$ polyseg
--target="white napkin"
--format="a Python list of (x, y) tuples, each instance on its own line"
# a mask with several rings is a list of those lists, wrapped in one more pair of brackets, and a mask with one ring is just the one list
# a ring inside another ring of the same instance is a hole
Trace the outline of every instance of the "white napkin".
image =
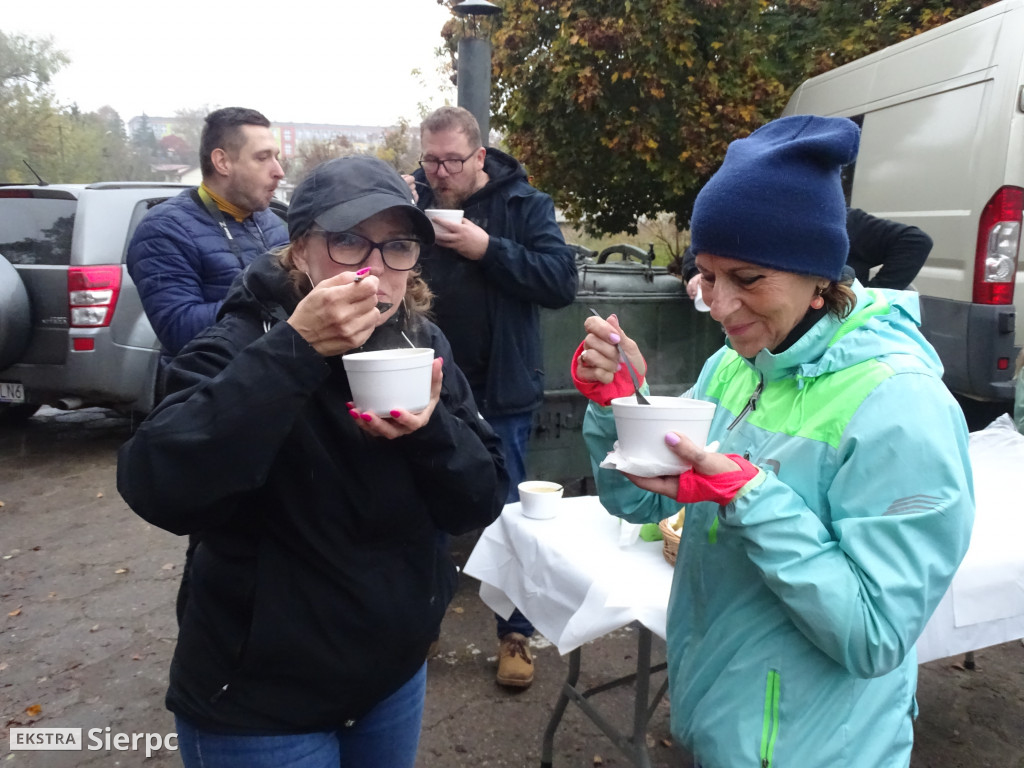
[(620, 452), (618, 440), (613, 444), (613, 449), (600, 464), (600, 468), (615, 469), (642, 477), (653, 477), (667, 475), (677, 475), (689, 469), (689, 465), (681, 464), (667, 464), (656, 460), (631, 458), (626, 456)]
[[(613, 445), (613, 449), (600, 464), (600, 468), (615, 469), (641, 477), (654, 477), (666, 475), (677, 475), (690, 469), (690, 465), (682, 462), (675, 464), (667, 464), (656, 460), (631, 458), (620, 452), (619, 443), (617, 440)], [(705, 451), (712, 452), (719, 450), (720, 442), (716, 440), (705, 446)]]

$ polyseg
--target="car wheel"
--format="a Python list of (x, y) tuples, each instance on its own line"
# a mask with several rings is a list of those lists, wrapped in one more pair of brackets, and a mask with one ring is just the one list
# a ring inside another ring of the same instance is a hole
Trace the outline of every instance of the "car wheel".
[(0, 371), (17, 362), (27, 346), (31, 335), (31, 320), (28, 294), (19, 274), (5, 257), (0, 256)]

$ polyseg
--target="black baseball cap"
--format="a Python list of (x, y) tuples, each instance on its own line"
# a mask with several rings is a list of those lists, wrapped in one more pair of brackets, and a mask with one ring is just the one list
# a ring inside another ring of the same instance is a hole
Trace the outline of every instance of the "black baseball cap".
[(425, 243), (434, 243), (434, 230), (427, 216), (414, 205), (409, 187), (395, 169), (380, 159), (370, 156), (348, 156), (327, 161), (316, 166), (310, 174), (297, 185), (290, 200), (287, 219), (290, 240), (294, 240), (308, 231), (315, 223), (327, 231), (346, 231), (368, 218), (386, 209), (399, 208), (406, 210), (415, 229), (415, 234)]

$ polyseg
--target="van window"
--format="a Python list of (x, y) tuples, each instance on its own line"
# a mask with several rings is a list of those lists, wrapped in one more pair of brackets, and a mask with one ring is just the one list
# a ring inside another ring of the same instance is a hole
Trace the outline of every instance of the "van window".
[(77, 201), (73, 199), (31, 197), (5, 197), (0, 197), (0, 252), (11, 264), (34, 265), (70, 265), (73, 227)]

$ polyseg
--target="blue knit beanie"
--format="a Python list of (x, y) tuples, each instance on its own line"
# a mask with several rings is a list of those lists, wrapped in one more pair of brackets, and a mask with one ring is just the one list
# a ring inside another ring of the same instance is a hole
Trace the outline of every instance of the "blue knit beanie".
[(841, 167), (855, 160), (859, 143), (859, 127), (849, 119), (801, 115), (781, 118), (730, 144), (723, 164), (696, 197), (691, 222), (691, 248), (695, 254), (704, 253), (731, 258), (779, 270), (839, 280), (848, 255), (849, 242), (846, 230), (846, 205), (840, 178)]

